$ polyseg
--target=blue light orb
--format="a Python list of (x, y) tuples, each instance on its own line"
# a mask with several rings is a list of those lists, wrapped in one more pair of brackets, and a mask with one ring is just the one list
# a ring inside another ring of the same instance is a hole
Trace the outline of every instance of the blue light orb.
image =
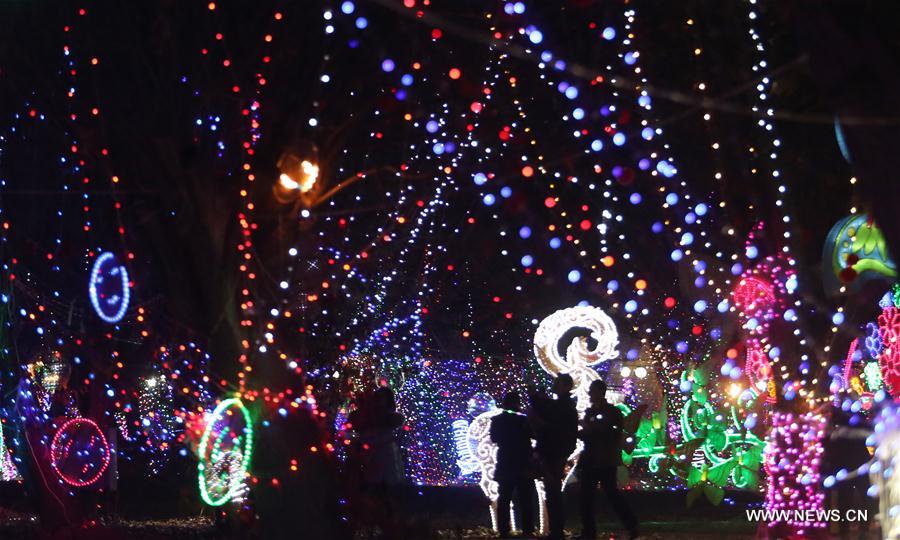
[(598, 152), (602, 150), (603, 146), (602, 140), (596, 139), (592, 141), (590, 146), (593, 151)]
[(617, 146), (621, 146), (625, 144), (626, 140), (626, 135), (620, 132), (614, 135), (612, 139), (614, 144)]
[(439, 123), (434, 120), (430, 120), (426, 123), (425, 127), (427, 132), (429, 133), (433, 133), (437, 132), (439, 128)]
[(661, 174), (667, 178), (670, 178), (677, 174), (677, 170), (672, 164), (667, 161), (661, 160), (656, 164), (656, 170)]
[(572, 115), (576, 120), (580, 120), (584, 118), (585, 116), (585, 111), (581, 108), (577, 108), (573, 110)]
[(688, 344), (684, 341), (680, 341), (676, 343), (676, 351), (681, 354), (687, 353), (688, 349)]
[(614, 28), (610, 27), (605, 27), (607, 28), (604, 28), (601, 35), (602, 35), (603, 39), (607, 40), (608, 41), (614, 39), (616, 35), (616, 31)]
[(625, 308), (626, 312), (631, 313), (637, 310), (638, 306), (637, 302), (634, 300), (630, 300), (625, 303)]
[(500, 193), (503, 198), (509, 198), (512, 194), (512, 190), (509, 186), (505, 186), (501, 189)]
[(832, 322), (835, 326), (840, 325), (844, 322), (845, 318), (844, 314), (841, 312), (837, 312), (833, 314), (832, 318)]
[(485, 194), (483, 198), (483, 203), (488, 206), (492, 206), (496, 201), (496, 197), (492, 194)]
[(755, 413), (750, 413), (747, 417), (744, 423), (745, 428), (749, 430), (754, 428), (757, 424), (758, 415)]
[(473, 180), (475, 184), (480, 186), (485, 184), (488, 180), (487, 176), (483, 173), (479, 172), (480, 173), (476, 173), (473, 177)]
[(707, 213), (708, 209), (707, 205), (702, 203), (701, 203), (697, 205), (696, 204), (695, 211), (698, 216), (703, 216)]
[(561, 241), (558, 237), (554, 237), (549, 240), (549, 246), (553, 249), (558, 249), (561, 245)]
[(573, 86), (569, 86), (565, 91), (565, 95), (568, 99), (573, 100), (578, 97), (579, 93), (577, 87)]
[(635, 205), (639, 204), (642, 200), (642, 197), (640, 193), (635, 192), (630, 195), (629, 199), (631, 203), (631, 204)]
[(355, 6), (353, 2), (348, 0), (349, 1), (344, 1), (341, 5), (341, 11), (345, 14), (352, 14), (355, 10)]
[(683, 253), (680, 249), (676, 249), (671, 252), (670, 256), (671, 260), (676, 262), (681, 260), (683, 257)]
[(707, 302), (703, 300), (698, 300), (694, 305), (693, 307), (696, 313), (701, 313), (706, 310), (707, 306)]
[(668, 193), (665, 199), (666, 203), (670, 205), (674, 205), (678, 203), (679, 199), (678, 195), (674, 193)]
[(642, 129), (641, 134), (642, 138), (649, 141), (653, 138), (654, 134), (654, 130), (650, 127), (646, 127)]
[(651, 227), (652, 232), (659, 234), (663, 231), (663, 224), (660, 222), (654, 222), (652, 226)]
[(366, 18), (362, 17), (360, 17), (356, 19), (355, 24), (358, 29), (364, 29), (368, 26), (368, 22)]
[(395, 68), (395, 64), (393, 60), (389, 59), (384, 59), (381, 65), (383, 71), (388, 72), (392, 72)]
[(521, 259), (520, 263), (521, 262), (522, 266), (526, 267), (530, 267), (533, 263), (533, 257), (530, 255), (524, 255)]
[(756, 246), (750, 245), (746, 247), (746, 254), (747, 258), (751, 259), (755, 259), (758, 255), (758, 249)]
[(531, 228), (527, 226), (522, 226), (519, 230), (519, 234), (520, 238), (525, 239), (526, 239), (530, 237), (532, 233)]
[(632, 348), (627, 351), (626, 356), (627, 360), (635, 360), (639, 357), (639, 352), (636, 348)]
[(575, 269), (573, 269), (567, 274), (567, 278), (570, 283), (574, 283), (578, 282), (581, 278), (581, 274), (579, 270)]
[(680, 241), (680, 245), (684, 246), (691, 245), (693, 242), (693, 234), (689, 232), (685, 232), (682, 236)]
[(534, 44), (538, 44), (543, 41), (543, 37), (542, 33), (538, 30), (534, 29), (529, 34), (529, 40)]
[(607, 290), (615, 292), (619, 289), (619, 284), (617, 280), (610, 280), (607, 284)]

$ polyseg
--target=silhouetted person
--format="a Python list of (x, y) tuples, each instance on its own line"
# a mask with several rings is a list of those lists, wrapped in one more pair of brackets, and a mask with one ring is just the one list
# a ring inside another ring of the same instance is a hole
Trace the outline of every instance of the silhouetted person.
[(387, 387), (380, 387), (371, 394), (361, 399), (357, 410), (350, 414), (349, 420), (358, 436), (354, 454), (360, 468), (361, 477), (362, 501), (366, 509), (362, 514), (381, 527), (388, 537), (396, 537), (400, 535), (397, 514), (397, 506), (402, 502), (400, 497), (405, 478), (400, 447), (395, 431), (404, 423), (404, 416), (397, 411), (394, 391)]
[(564, 538), (565, 509), (562, 491), (566, 462), (575, 449), (578, 430), (578, 415), (576, 404), (571, 395), (574, 384), (571, 375), (561, 374), (554, 379), (552, 389), (557, 399), (552, 399), (544, 394), (535, 396), (530, 417), (537, 442), (536, 450), (539, 459), (540, 471), (544, 483), (549, 521), (549, 539), (557, 540)]
[(498, 447), (494, 480), (499, 484), (499, 492), (497, 516), (498, 528), (501, 537), (510, 537), (510, 502), (516, 494), (516, 514), (521, 517), (523, 535), (527, 536), (533, 534), (534, 527), (533, 510), (533, 501), (534, 487), (531, 466), (532, 449), (531, 444), (531, 430), (526, 416), (520, 412), (521, 406), (519, 395), (511, 391), (504, 398), (501, 404), (502, 412), (492, 418), (490, 430), (490, 438)]
[(580, 436), (584, 441), (584, 448), (578, 462), (578, 476), (581, 488), (581, 499), (582, 539), (594, 539), (596, 535), (596, 523), (594, 513), (594, 498), (598, 481), (605, 492), (611, 507), (627, 530), (631, 538), (636, 538), (638, 522), (617, 486), (617, 468), (621, 462), (621, 456), (624, 416), (618, 408), (606, 401), (606, 383), (601, 380), (594, 380), (589, 387), (590, 406), (585, 412)]
[(361, 482), (364, 489), (370, 491), (380, 491), (403, 483), (404, 478), (402, 458), (396, 432), (405, 419), (397, 410), (393, 389), (386, 387), (379, 387), (375, 391), (360, 398), (357, 409), (349, 415), (349, 421), (357, 435), (355, 453), (361, 475)]

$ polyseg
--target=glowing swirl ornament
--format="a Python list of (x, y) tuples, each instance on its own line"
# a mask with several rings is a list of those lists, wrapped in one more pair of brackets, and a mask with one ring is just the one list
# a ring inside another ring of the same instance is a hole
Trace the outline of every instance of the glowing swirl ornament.
[(199, 460), (198, 467), (198, 481), (201, 497), (209, 506), (221, 506), (228, 502), (241, 500), (246, 491), (245, 479), (252, 455), (253, 445), (252, 421), (249, 412), (238, 398), (230, 398), (221, 402), (207, 418), (206, 426), (198, 447)]
[(115, 255), (109, 252), (104, 252), (98, 256), (93, 265), (89, 282), (89, 296), (94, 309), (98, 316), (103, 320), (112, 324), (119, 322), (125, 316), (130, 300), (130, 290), (128, 273), (126, 267), (121, 265)]
[(52, 468), (66, 484), (75, 487), (84, 487), (92, 485), (100, 479), (109, 466), (111, 454), (107, 440), (98, 426), (94, 421), (84, 418), (73, 418), (64, 422), (57, 431), (52, 440), (50, 450)]
[[(534, 352), (539, 364), (546, 372), (554, 377), (562, 373), (567, 373), (572, 376), (574, 383), (573, 395), (577, 398), (577, 409), (582, 413), (589, 405), (588, 389), (592, 381), (600, 378), (592, 367), (617, 356), (618, 333), (612, 319), (600, 308), (588, 306), (577, 306), (556, 311), (541, 322), (534, 336)], [(590, 336), (597, 344), (590, 349), (586, 337), (578, 337), (567, 345), (564, 359), (559, 352), (560, 341), (567, 333), (576, 329), (583, 329), (590, 332)]]

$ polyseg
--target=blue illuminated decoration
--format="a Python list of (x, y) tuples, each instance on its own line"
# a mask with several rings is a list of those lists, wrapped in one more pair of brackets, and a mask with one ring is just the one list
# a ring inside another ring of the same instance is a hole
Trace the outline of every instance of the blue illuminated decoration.
[(95, 311), (100, 318), (109, 323), (117, 323), (123, 318), (128, 307), (130, 298), (129, 278), (126, 268), (120, 264), (115, 255), (109, 252), (99, 254), (93, 265), (89, 282), (89, 296)]
[(838, 117), (835, 117), (834, 124), (835, 138), (841, 154), (848, 163), (851, 161), (850, 156), (849, 150), (847, 146), (843, 130)]

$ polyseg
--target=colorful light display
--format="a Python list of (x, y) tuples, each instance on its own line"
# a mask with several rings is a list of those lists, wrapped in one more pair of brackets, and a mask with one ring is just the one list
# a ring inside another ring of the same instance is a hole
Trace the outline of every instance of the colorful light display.
[(198, 447), (198, 481), (201, 497), (205, 503), (211, 506), (221, 506), (231, 501), (241, 500), (245, 491), (245, 478), (251, 461), (253, 449), (253, 423), (249, 412), (239, 398), (229, 398), (221, 402), (206, 418), (206, 425)]
[(807, 536), (817, 529), (823, 529), (827, 523), (822, 521), (806, 521), (798, 519), (803, 511), (823, 512), (825, 495), (820, 478), (820, 468), (827, 420), (824, 416), (812, 412), (801, 414), (774, 411), (771, 416), (772, 428), (766, 439), (764, 464), (767, 475), (766, 509), (772, 511), (786, 511), (786, 521), (774, 521), (767, 524), (770, 534)]
[(97, 482), (103, 475), (109, 466), (111, 457), (109, 444), (99, 427), (94, 421), (86, 418), (74, 418), (65, 421), (57, 430), (50, 445), (51, 466), (65, 483), (74, 487), (87, 487)]
[(894, 280), (897, 276), (897, 267), (887, 252), (885, 239), (875, 223), (865, 214), (853, 214), (837, 222), (828, 234), (823, 251), (823, 273), (826, 289), (830, 294), (836, 294), (843, 285), (852, 285), (856, 291), (860, 283), (873, 279)]
[(888, 391), (893, 395), (900, 393), (900, 310), (894, 306), (884, 309), (878, 317), (878, 325), (879, 333), (883, 342), (883, 347), (878, 359), (883, 382)]
[[(397, 389), (410, 477), (417, 484), (447, 484), (481, 469), (481, 488), (492, 497), (491, 444), (483, 438), (490, 412), (460, 420), (464, 400), (482, 391), (496, 396), (547, 380), (526, 357), (531, 332), (538, 363), (546, 374), (572, 373), (580, 411), (586, 407), (588, 385), (622, 349), (614, 374), (624, 382), (610, 396), (635, 406), (640, 385), (658, 384), (665, 407), (640, 420), (627, 460), (643, 459), (664, 486), (683, 486), (672, 455), (699, 465), (687, 480), (691, 487), (715, 477), (744, 489), (758, 481), (761, 442), (749, 423), (765, 425), (765, 412), (749, 412), (759, 395), (774, 403), (779, 381), (784, 398), (814, 395), (807, 368), (789, 373), (767, 329), (772, 320), (798, 321), (797, 281), (785, 226), (774, 252), (787, 253), (760, 261), (757, 244), (739, 247), (718, 202), (683, 180), (652, 106), (651, 87), (639, 64), (637, 15), (630, 3), (589, 27), (603, 70), (589, 75), (554, 49), (554, 36), (523, 3), (507, 3), (471, 24), (491, 37), (490, 45), (463, 44), (484, 54), (483, 70), (458, 65), (457, 43), (437, 28), (404, 27), (401, 44), (383, 38), (395, 31), (367, 18), (366, 6), (323, 9), (323, 54), (320, 95), (312, 104), (301, 136), (335, 145), (298, 161), (296, 173), (266, 179), (256, 153), (271, 101), (265, 82), (280, 70), (273, 45), (290, 34), (282, 11), (273, 12), (255, 57), (240, 60), (218, 45), (192, 52), (206, 69), (227, 74), (229, 99), (222, 109), (188, 73), (181, 82), (189, 95), (203, 96), (203, 112), (191, 120), (191, 140), (220, 161), (222, 177), (240, 178), (238, 262), (241, 347), (238, 372), (211, 379), (208, 365), (178, 358), (135, 386), (118, 375), (127, 354), (114, 344), (130, 336), (103, 336), (82, 350), (102, 350), (116, 368), (110, 375), (88, 368), (82, 385), (102, 384), (129, 446), (121, 455), (152, 451), (151, 475), (175, 444), (194, 444), (189, 426), (200, 424), (198, 483), (204, 502), (215, 507), (243, 497), (252, 449), (252, 423), (244, 404), (259, 398), (285, 414), (302, 405), (315, 408), (314, 392), (341, 394), (341, 413), (323, 409), (320, 415), (343, 414), (364, 380), (387, 381)], [(49, 276), (57, 275), (63, 243), (90, 270), (89, 297), (97, 315), (120, 331), (132, 297), (128, 271), (111, 252), (95, 253), (93, 237), (54, 237), (45, 243)], [(81, 345), (84, 336), (63, 327), (66, 287), (15, 261), (6, 274), (22, 276), (21, 326), (47, 339)], [(744, 332), (746, 362), (722, 387), (686, 374), (692, 386), (679, 395), (677, 378), (718, 346), (731, 312), (737, 312)], [(94, 161), (109, 166), (107, 149), (83, 149), (70, 125), (61, 154), (66, 178), (56, 188), (76, 192), (82, 181), (83, 230), (95, 231), (97, 201), (90, 199)], [(256, 210), (271, 189), (286, 191), (302, 205), (290, 209), (278, 264), (265, 264), (263, 241), (273, 232), (256, 221)], [(870, 335), (890, 387), (896, 386), (891, 329)], [(883, 246), (870, 230), (867, 237), (847, 233), (853, 249), (877, 260)], [(551, 296), (552, 308), (602, 296), (605, 311), (583, 304), (557, 312), (540, 323), (534, 317)], [(292, 377), (281, 389), (256, 387), (271, 365), (283, 366)], [(764, 78), (755, 110), (769, 138), (772, 114), (763, 100), (772, 80)], [(91, 68), (66, 45), (66, 68), (78, 96), (75, 72)], [(241, 397), (224, 401), (205, 417), (217, 388), (238, 389)], [(118, 226), (110, 231), (124, 240), (116, 176), (110, 177)], [(45, 126), (44, 114), (29, 104), (19, 124)], [(762, 168), (778, 184), (777, 207), (786, 201), (781, 171), (769, 164)], [(363, 128), (334, 134), (349, 109)], [(92, 113), (70, 95), (72, 123)], [(563, 334), (580, 328), (586, 331), (559, 350)], [(405, 45), (418, 41), (441, 44), (427, 53)], [(664, 250), (661, 258), (644, 259), (645, 244)], [(871, 362), (865, 368), (870, 391), (877, 385)], [(419, 3), (414, 10), (428, 15), (438, 9)], [(779, 139), (763, 152), (774, 161)], [(138, 342), (150, 333), (144, 328), (132, 332)], [(134, 254), (116, 249), (130, 265)], [(757, 74), (767, 66), (761, 59), (752, 68)], [(607, 312), (620, 321), (621, 337)], [(330, 197), (304, 200), (326, 190)]]

